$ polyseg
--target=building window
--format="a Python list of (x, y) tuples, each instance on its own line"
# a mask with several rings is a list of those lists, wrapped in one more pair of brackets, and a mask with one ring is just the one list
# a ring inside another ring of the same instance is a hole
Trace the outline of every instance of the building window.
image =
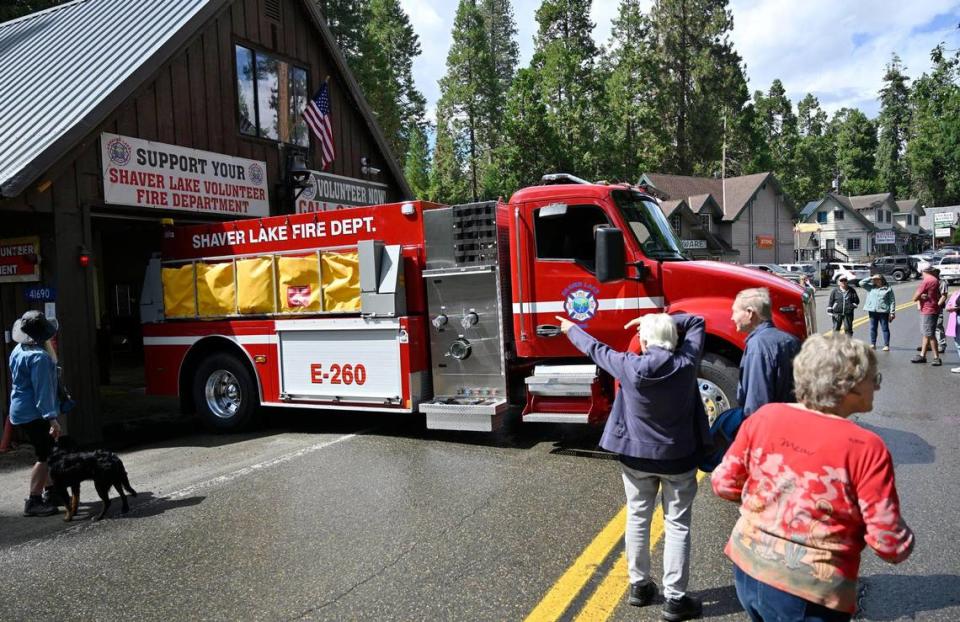
[(843, 210), (836, 210), (832, 213), (834, 214), (834, 221), (844, 220), (845, 216)]
[(710, 230), (710, 214), (700, 214), (699, 217), (701, 226), (708, 231)]
[(861, 238), (848, 238), (846, 246), (848, 251), (861, 251)]
[(887, 223), (891, 223), (892, 221), (892, 211), (887, 211), (886, 214), (886, 221)]
[(679, 236), (681, 232), (681, 214), (673, 214), (670, 218), (670, 223), (675, 233)]
[(237, 93), (241, 134), (302, 146), (309, 147), (309, 136), (306, 124), (301, 115), (307, 103), (307, 70), (278, 59), (268, 54), (238, 45), (235, 49), (237, 77)]
[(823, 224), (828, 222), (828, 213), (826, 212), (821, 212), (823, 211), (817, 213), (817, 222)]

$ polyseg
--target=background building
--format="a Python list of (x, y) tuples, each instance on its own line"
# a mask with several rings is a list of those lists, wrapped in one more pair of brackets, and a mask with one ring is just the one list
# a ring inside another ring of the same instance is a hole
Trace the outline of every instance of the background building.
[(772, 173), (761, 173), (722, 180), (718, 179), (651, 173), (644, 173), (639, 184), (653, 187), (673, 201), (685, 199), (687, 204), (702, 221), (702, 226), (731, 250), (722, 255), (723, 259), (747, 263), (786, 263), (792, 261), (794, 256), (793, 225), (797, 214)]

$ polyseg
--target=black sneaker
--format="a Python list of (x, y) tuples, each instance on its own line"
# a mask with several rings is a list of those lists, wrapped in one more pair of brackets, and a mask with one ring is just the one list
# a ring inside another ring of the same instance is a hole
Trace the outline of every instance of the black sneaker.
[(66, 502), (56, 490), (50, 487), (44, 489), (42, 497), (42, 502), (55, 508), (60, 507), (66, 507)]
[(58, 511), (56, 507), (47, 504), (40, 498), (33, 497), (27, 499), (25, 503), (24, 516), (32, 517), (37, 516), (50, 516), (56, 514)]
[(650, 604), (658, 593), (658, 589), (654, 581), (648, 581), (632, 584), (630, 585), (628, 602), (631, 606), (642, 607)]
[(662, 610), (662, 619), (668, 622), (679, 622), (700, 617), (702, 614), (702, 602), (698, 599), (689, 595), (685, 595), (678, 599), (667, 599), (664, 603)]

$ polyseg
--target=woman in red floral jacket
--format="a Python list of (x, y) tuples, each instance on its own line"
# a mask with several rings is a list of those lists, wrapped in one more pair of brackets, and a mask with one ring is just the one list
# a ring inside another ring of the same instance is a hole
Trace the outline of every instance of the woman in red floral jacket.
[(733, 560), (738, 598), (753, 621), (848, 621), (855, 611), (860, 553), (867, 544), (885, 561), (898, 564), (911, 554), (915, 538), (901, 516), (891, 455), (880, 437), (847, 419), (855, 413), (869, 412), (881, 381), (874, 354), (865, 343), (837, 334), (809, 337), (793, 363), (797, 404), (767, 404), (746, 420), (711, 480), (716, 495), (740, 503), (740, 516), (724, 552)]

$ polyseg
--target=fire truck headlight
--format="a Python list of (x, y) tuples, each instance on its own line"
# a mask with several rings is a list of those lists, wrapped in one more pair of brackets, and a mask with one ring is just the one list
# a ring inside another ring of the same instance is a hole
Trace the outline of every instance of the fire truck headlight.
[(458, 360), (465, 360), (470, 356), (472, 349), (471, 343), (463, 338), (459, 338), (451, 344), (448, 350), (449, 355)]

